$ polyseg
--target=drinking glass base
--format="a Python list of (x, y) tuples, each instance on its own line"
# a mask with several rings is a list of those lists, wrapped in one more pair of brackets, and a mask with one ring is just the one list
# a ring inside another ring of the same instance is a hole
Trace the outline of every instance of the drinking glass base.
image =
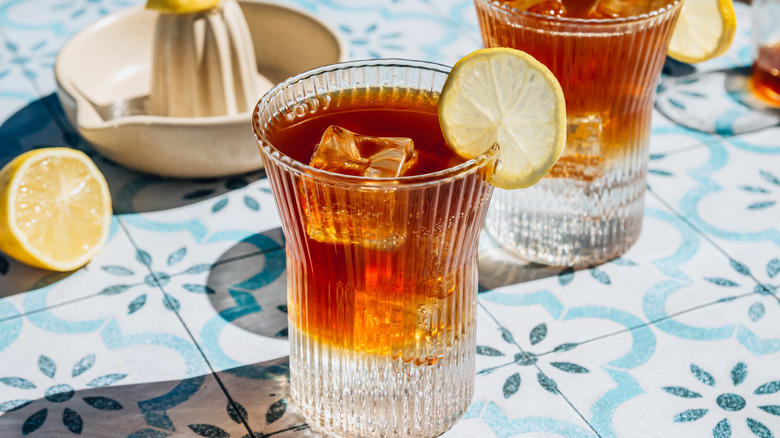
[(296, 411), (302, 415), (313, 430), (335, 437), (404, 437), (425, 438), (438, 436), (453, 426), (466, 410), (472, 399), (475, 368), (474, 357), (475, 346), (474, 325), (472, 324), (458, 342), (432, 365), (420, 365), (387, 355), (365, 354), (321, 343), (291, 325), (289, 336), (291, 347), (291, 395)]
[(576, 267), (597, 265), (618, 257), (627, 251), (638, 239), (641, 229), (644, 201), (644, 177), (631, 183), (614, 187), (607, 187), (588, 182), (559, 178), (546, 178), (530, 189), (513, 191), (495, 190), (492, 203), (487, 215), (486, 230), (506, 250), (525, 260), (547, 265)]

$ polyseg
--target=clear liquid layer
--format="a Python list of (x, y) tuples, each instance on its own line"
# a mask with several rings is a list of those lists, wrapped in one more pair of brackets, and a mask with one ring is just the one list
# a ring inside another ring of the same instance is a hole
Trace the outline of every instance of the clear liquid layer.
[(341, 348), (321, 342), (291, 326), (289, 336), (291, 347), (291, 395), (295, 405), (295, 410), (303, 415), (313, 430), (337, 437), (435, 437), (453, 426), (470, 404), (473, 392), (474, 371), (475, 328), (473, 324), (434, 364), (420, 364), (387, 355), (378, 355)]

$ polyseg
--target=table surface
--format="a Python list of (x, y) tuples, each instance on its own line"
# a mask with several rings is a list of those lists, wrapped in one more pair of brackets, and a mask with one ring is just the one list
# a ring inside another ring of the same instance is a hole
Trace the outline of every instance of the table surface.
[[(643, 231), (637, 244), (623, 258), (579, 271), (523, 263), (507, 255), (486, 236), (481, 236), (477, 375), (473, 404), (446, 437), (730, 437), (780, 437), (780, 244), (780, 117), (752, 112), (727, 85), (743, 79), (751, 60), (748, 5), (737, 4), (739, 27), (732, 49), (725, 55), (695, 67), (667, 60), (653, 116), (650, 164)], [(54, 92), (53, 63), (61, 45), (79, 29), (107, 14), (140, 3), (136, 0), (1, 0), (0, 17), (0, 166), (22, 152), (36, 147), (67, 146), (88, 151), (107, 177), (115, 206), (112, 231), (105, 249), (85, 268), (64, 275), (26, 267), (0, 253), (0, 436), (168, 437), (315, 436), (288, 404), (284, 253), (280, 223), (263, 172), (229, 178), (178, 181), (128, 171), (94, 153), (67, 122)], [(451, 64), (481, 44), (472, 0), (295, 0), (287, 4), (310, 11), (331, 23), (349, 44), (350, 58), (403, 57)]]

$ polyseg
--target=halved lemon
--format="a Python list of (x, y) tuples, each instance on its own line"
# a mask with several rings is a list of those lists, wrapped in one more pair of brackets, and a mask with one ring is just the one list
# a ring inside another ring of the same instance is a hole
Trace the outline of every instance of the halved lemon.
[(498, 165), (490, 180), (491, 185), (505, 189), (526, 188), (538, 182), (554, 165), (563, 151), (566, 135), (566, 114), (564, 97), (560, 84), (550, 70), (527, 53), (509, 48), (489, 48), (475, 51), (457, 62), (445, 82), (438, 105), (439, 120), (445, 140), (456, 153), (465, 158), (473, 158), (485, 152), (494, 145), (498, 144)]
[(684, 0), (678, 19), (673, 31), (667, 53), (671, 57), (681, 62), (692, 63), (702, 62), (725, 53), (731, 46), (737, 26), (735, 13), (732, 0)]
[(28, 265), (58, 271), (71, 271), (84, 265), (99, 252), (107, 240), (112, 214), (111, 200), (106, 180), (92, 161), (82, 152), (68, 148), (46, 148), (29, 151), (17, 157), (0, 170), (0, 251)]
[(174, 13), (181, 14), (198, 12), (212, 8), (218, 5), (221, 0), (147, 0), (146, 8), (165, 13)]

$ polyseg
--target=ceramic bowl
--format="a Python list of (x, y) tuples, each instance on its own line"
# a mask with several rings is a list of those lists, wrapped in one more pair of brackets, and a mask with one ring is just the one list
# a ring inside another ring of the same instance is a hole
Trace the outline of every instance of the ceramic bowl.
[[(140, 7), (134, 7), (106, 17), (76, 34), (62, 47), (55, 64), (57, 93), (68, 119), (83, 137), (107, 158), (131, 169), (167, 177), (186, 178), (218, 177), (239, 174), (262, 168), (262, 160), (250, 127), (251, 111), (231, 116), (205, 117), (167, 117), (142, 114), (138, 109), (149, 95), (153, 39), (157, 13)], [(348, 54), (344, 43), (332, 28), (310, 14), (283, 6), (251, 0), (239, 1), (251, 33), (259, 71), (273, 83), (315, 67), (345, 60)]]

